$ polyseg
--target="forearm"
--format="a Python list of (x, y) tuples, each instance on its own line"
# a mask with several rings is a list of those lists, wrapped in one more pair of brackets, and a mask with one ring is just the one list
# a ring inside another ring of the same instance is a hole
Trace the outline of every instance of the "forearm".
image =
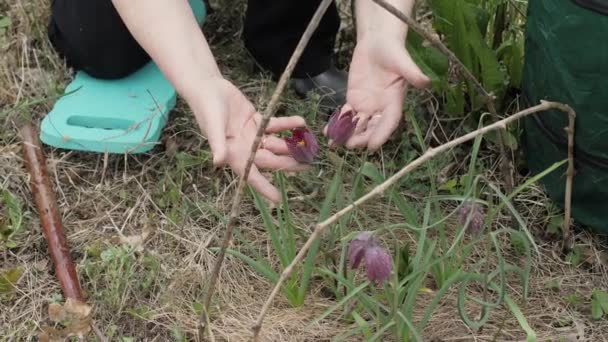
[[(360, 40), (370, 35), (379, 34), (384, 36), (388, 35), (393, 36), (404, 41), (407, 33), (407, 25), (380, 6), (371, 0), (356, 0), (356, 9), (357, 29), (358, 35), (357, 39)], [(392, 5), (409, 16), (411, 14), (415, 0), (386, 0), (386, 2)]]
[(221, 74), (206, 40), (198, 25), (187, 0), (111, 0), (125, 24), (136, 40), (151, 57), (178, 92), (188, 100), (201, 90), (200, 85), (207, 79), (214, 77), (221, 77)]

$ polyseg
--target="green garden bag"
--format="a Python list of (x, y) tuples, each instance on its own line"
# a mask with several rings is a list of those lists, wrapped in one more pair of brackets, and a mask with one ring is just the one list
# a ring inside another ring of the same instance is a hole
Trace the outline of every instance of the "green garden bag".
[[(542, 100), (558, 101), (568, 104), (577, 112), (575, 135), (575, 165), (576, 173), (573, 184), (572, 214), (575, 221), (599, 233), (608, 234), (608, 0), (529, 0), (525, 44), (524, 76), (522, 83), (522, 98), (526, 107), (536, 105)], [(554, 163), (567, 158), (567, 136), (564, 129), (567, 125), (567, 115), (558, 111), (550, 111), (524, 118), (524, 143), (530, 171), (535, 174), (547, 169)], [(563, 207), (566, 175), (566, 165), (544, 177), (541, 181), (549, 197), (558, 205)]]

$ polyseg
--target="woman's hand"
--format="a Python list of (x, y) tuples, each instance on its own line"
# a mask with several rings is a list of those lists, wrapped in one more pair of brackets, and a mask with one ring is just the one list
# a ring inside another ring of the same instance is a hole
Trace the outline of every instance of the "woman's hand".
[(402, 108), (408, 85), (420, 88), (426, 87), (430, 81), (416, 65), (404, 46), (405, 42), (400, 39), (392, 37), (369, 36), (360, 40), (355, 47), (349, 73), (347, 96), (347, 103), (343, 111), (353, 108), (359, 119), (354, 135), (345, 143), (348, 148), (358, 148), (365, 147), (374, 152), (383, 145), (397, 127), (402, 116)]
[[(354, 133), (346, 143), (347, 148), (367, 148), (372, 151), (379, 149), (388, 139), (397, 127), (402, 116), (402, 105), (409, 85), (419, 88), (425, 87), (431, 82), (417, 66), (405, 48), (408, 27), (397, 18), (374, 2), (367, 0), (356, 0), (357, 41), (350, 67), (347, 94), (347, 102), (341, 112), (353, 109), (359, 119)], [(415, 0), (386, 0), (393, 6), (407, 15), (411, 15)]]
[[(220, 166), (228, 165), (241, 177), (244, 173), (245, 167), (262, 117), (243, 93), (230, 82), (221, 77), (214, 77), (205, 80), (201, 87), (200, 95), (187, 100), (203, 133), (207, 137), (212, 151), (214, 166)], [(305, 171), (309, 166), (298, 162), (290, 156), (285, 141), (271, 134), (307, 125), (305, 120), (298, 116), (272, 118), (266, 130), (267, 135), (262, 141), (262, 145), (256, 154), (247, 182), (265, 197), (274, 202), (280, 202), (281, 198), (280, 192), (259, 172), (263, 169), (268, 170)]]

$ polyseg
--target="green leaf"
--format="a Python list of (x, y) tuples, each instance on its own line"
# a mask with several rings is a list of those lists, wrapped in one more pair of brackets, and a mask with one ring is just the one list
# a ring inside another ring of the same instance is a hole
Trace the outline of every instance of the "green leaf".
[(11, 18), (9, 17), (4, 16), (0, 17), (0, 28), (7, 28), (11, 26), (12, 24)]
[[(249, 265), (251, 267), (260, 274), (268, 279), (274, 283), (278, 282), (279, 276), (269, 265), (255, 260), (235, 250), (227, 249), (226, 252), (228, 254), (239, 258)], [(219, 248), (210, 248), (211, 251), (219, 251)]]
[[(1, 232), (7, 239), (19, 232), (21, 230), (23, 221), (23, 214), (21, 208), (21, 206), (15, 197), (7, 190), (3, 190), (0, 204), (4, 204), (6, 207), (6, 214), (9, 220), (9, 224), (7, 232)], [(1, 230), (4, 227), (0, 227)]]
[(348, 295), (344, 296), (340, 301), (331, 307), (307, 326), (309, 329), (311, 325), (319, 323), (320, 321), (324, 319), (338, 309), (343, 306), (354, 297), (358, 295), (361, 291), (369, 286), (370, 282), (367, 281), (357, 287), (353, 290), (349, 291)]
[(370, 339), (372, 335), (370, 329), (370, 324), (355, 311), (353, 311), (351, 315), (352, 315), (360, 329), (367, 340), (369, 340)]
[(604, 291), (598, 289), (594, 289), (592, 295), (592, 303), (596, 303), (600, 307), (604, 314), (608, 314), (608, 293)]
[(456, 188), (458, 184), (458, 179), (454, 178), (452, 178), (443, 184), (437, 189), (447, 191), (453, 194), (456, 193)]
[(550, 219), (550, 220), (547, 226), (547, 231), (552, 234), (560, 234), (562, 230), (564, 218), (563, 216), (555, 216)]
[[(526, 341), (529, 342), (536, 342), (537, 340), (536, 334), (534, 330), (530, 327), (528, 322), (524, 315), (521, 311), (518, 305), (507, 295), (505, 295), (504, 300), (507, 306), (515, 316), (522, 329), (525, 331), (527, 336)], [(498, 286), (492, 283), (491, 285), (494, 290), (497, 290)]]
[[(309, 250), (303, 266), (301, 282), (298, 292), (298, 296), (303, 304), (313, 271), (315, 267), (314, 263), (321, 243), (321, 239), (317, 239), (313, 244)], [(339, 168), (334, 177), (328, 191), (321, 208), (319, 220), (322, 221), (328, 218), (333, 204), (337, 196), (337, 194), (340, 189), (342, 182), (342, 169)]]
[(275, 224), (270, 213), (266, 204), (260, 195), (252, 187), (248, 186), (252, 195), (253, 195), (256, 206), (260, 212), (264, 223), (264, 225), (270, 236), (274, 251), (278, 256), (281, 263), (282, 267), (285, 267), (291, 262), (285, 254), (286, 251), (283, 248), (283, 243), (279, 237)]
[(195, 314), (199, 315), (203, 312), (204, 308), (203, 304), (198, 302), (193, 302), (192, 305), (193, 310)]
[(0, 293), (6, 294), (14, 291), (15, 285), (19, 280), (24, 271), (22, 267), (16, 267), (18, 268), (13, 268), (6, 271), (0, 274)]
[(603, 311), (600, 304), (598, 300), (593, 299), (592, 302), (592, 318), (593, 320), (597, 320), (601, 319), (603, 315)]
[(142, 306), (140, 307), (134, 308), (130, 308), (125, 311), (135, 318), (137, 318), (147, 320), (151, 319), (153, 311), (151, 309), (146, 306)]

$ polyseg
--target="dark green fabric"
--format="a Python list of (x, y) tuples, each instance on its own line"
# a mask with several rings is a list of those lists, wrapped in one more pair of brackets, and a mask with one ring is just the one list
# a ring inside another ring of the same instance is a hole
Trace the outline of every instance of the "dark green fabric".
[[(572, 0), (529, 0), (526, 33), (523, 96), (526, 106), (536, 105), (543, 99), (567, 103), (577, 111), (575, 142), (575, 167), (577, 172), (574, 179), (573, 198), (573, 219), (599, 232), (608, 233), (608, 15), (581, 6)], [(564, 129), (567, 125), (567, 118), (562, 112), (552, 111), (524, 119), (524, 135), (529, 167), (533, 173), (541, 172), (556, 162), (567, 158), (567, 139)], [(563, 205), (565, 186), (565, 166), (546, 176), (542, 181), (548, 194), (556, 204)]]

